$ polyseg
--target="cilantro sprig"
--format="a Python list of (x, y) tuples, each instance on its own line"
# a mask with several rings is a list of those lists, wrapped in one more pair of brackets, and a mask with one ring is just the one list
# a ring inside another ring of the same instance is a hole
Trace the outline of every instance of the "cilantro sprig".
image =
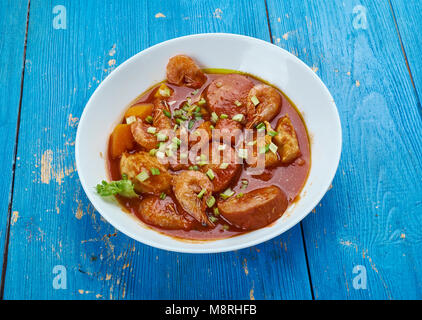
[(122, 180), (108, 182), (103, 180), (101, 183), (96, 186), (96, 191), (100, 196), (105, 197), (113, 196), (118, 194), (124, 197), (132, 198), (138, 196), (134, 190), (134, 185), (131, 180), (128, 180), (127, 176), (123, 175)]

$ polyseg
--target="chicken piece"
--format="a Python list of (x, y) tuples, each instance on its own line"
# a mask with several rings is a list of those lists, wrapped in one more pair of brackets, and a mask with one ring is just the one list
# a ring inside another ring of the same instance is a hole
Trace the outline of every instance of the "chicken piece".
[(211, 197), (213, 189), (213, 185), (206, 175), (198, 171), (183, 171), (178, 175), (174, 176), (172, 184), (173, 186), (174, 195), (183, 209), (190, 215), (203, 225), (213, 226), (213, 224), (208, 218), (206, 214), (206, 201)]
[(253, 86), (253, 82), (245, 76), (237, 74), (227, 74), (229, 75), (224, 75), (214, 80), (208, 87), (206, 91), (206, 99), (210, 110), (218, 115), (224, 114), (228, 115), (230, 119), (237, 114), (246, 114), (246, 109), (247, 97), (249, 92)]
[(237, 180), (241, 171), (242, 165), (238, 162), (236, 162), (237, 157), (234, 149), (230, 145), (224, 144), (213, 143), (210, 151), (209, 160), (209, 164), (201, 167), (201, 171), (209, 174), (212, 178), (213, 188), (213, 192), (219, 192), (224, 190)]
[(286, 195), (282, 190), (275, 186), (271, 186), (260, 189), (257, 189), (247, 193), (240, 197), (232, 197), (225, 201), (218, 201), (218, 209), (225, 219), (237, 227), (247, 230), (252, 230), (264, 227), (281, 217), (287, 208), (288, 202)]
[(169, 83), (179, 86), (186, 86), (192, 88), (199, 88), (205, 83), (207, 79), (206, 75), (202, 72), (193, 59), (187, 56), (183, 55), (178, 55), (169, 59), (167, 66), (167, 79)]
[[(136, 193), (146, 193), (159, 194), (170, 190), (172, 177), (168, 172), (166, 167), (158, 161), (156, 157), (151, 156), (148, 152), (141, 151), (133, 154), (124, 153), (120, 161), (120, 171), (122, 175), (125, 174), (134, 184)], [(148, 178), (142, 181), (136, 177), (142, 172), (147, 172)], [(159, 174), (154, 176), (150, 170), (154, 168), (159, 169)]]
[(298, 140), (293, 126), (288, 115), (286, 115), (279, 119), (275, 130), (279, 133), (274, 138), (275, 143), (279, 148), (279, 155), (280, 153), (282, 163), (287, 164), (292, 162), (301, 155)]
[(140, 203), (137, 211), (143, 221), (148, 224), (158, 227), (166, 229), (180, 229), (189, 230), (193, 223), (192, 218), (187, 217), (184, 213), (179, 213), (175, 204), (170, 197), (167, 197), (163, 200), (156, 196), (150, 195), (142, 199)]
[(274, 88), (270, 86), (262, 84), (260, 84), (253, 87), (250, 91), (248, 95), (247, 104), (247, 113), (248, 121), (246, 125), (247, 128), (252, 128), (261, 122), (266, 121), (271, 121), (279, 112), (281, 108), (282, 102), (281, 96), (278, 91)]

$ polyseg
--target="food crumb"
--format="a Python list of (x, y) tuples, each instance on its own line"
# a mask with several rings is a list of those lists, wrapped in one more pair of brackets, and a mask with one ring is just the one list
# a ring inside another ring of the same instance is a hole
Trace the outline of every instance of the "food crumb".
[(155, 18), (165, 18), (166, 16), (162, 13), (157, 13), (155, 16)]
[(360, 81), (358, 80), (356, 80), (356, 87), (360, 87)]

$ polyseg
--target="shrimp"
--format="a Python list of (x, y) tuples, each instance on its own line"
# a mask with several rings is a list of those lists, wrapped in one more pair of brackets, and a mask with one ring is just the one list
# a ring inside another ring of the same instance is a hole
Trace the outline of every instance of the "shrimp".
[(184, 55), (178, 55), (169, 59), (167, 66), (167, 78), (168, 82), (175, 85), (180, 86), (184, 85), (191, 88), (199, 88), (206, 82), (207, 78), (197, 65), (192, 58)]
[(198, 171), (183, 171), (178, 175), (173, 177), (173, 190), (176, 198), (183, 209), (196, 220), (204, 225), (213, 226), (213, 222), (210, 222), (206, 214), (206, 201), (211, 197), (213, 189), (213, 185), (206, 175)]
[(131, 124), (131, 131), (134, 139), (139, 145), (148, 150), (155, 148), (157, 144), (157, 140), (155, 135), (151, 133), (148, 133), (148, 129), (151, 125), (138, 118), (136, 121)]
[(192, 225), (194, 221), (190, 216), (186, 216), (178, 211), (176, 205), (169, 196), (164, 199), (160, 199), (159, 197), (149, 195), (142, 199), (139, 205), (138, 209), (138, 213), (145, 222), (154, 226), (166, 229), (181, 229), (188, 230)]
[(261, 84), (255, 86), (249, 91), (247, 105), (247, 110), (248, 122), (246, 126), (248, 128), (252, 128), (261, 122), (266, 121), (270, 121), (277, 115), (280, 110), (282, 102), (281, 96), (276, 89), (270, 86)]
[[(171, 119), (165, 115), (165, 111), (169, 112), (168, 107), (165, 102), (156, 100), (154, 104), (154, 114), (153, 121), (152, 125), (145, 122), (141, 119), (138, 118), (135, 122), (131, 124), (131, 131), (134, 138), (137, 143), (143, 147), (148, 150), (154, 149), (157, 145), (157, 139), (155, 133), (162, 132), (167, 135), (172, 132), (173, 125)], [(148, 132), (148, 128), (153, 127), (155, 128), (155, 132)]]
[[(149, 155), (149, 152), (141, 151), (133, 154), (124, 153), (120, 161), (120, 171), (122, 175), (125, 174), (134, 184), (136, 193), (146, 193), (159, 194), (170, 190), (172, 177), (170, 173), (167, 171), (167, 167), (160, 163), (156, 157)], [(159, 173), (158, 175), (152, 175), (151, 168), (158, 169)], [(144, 179), (138, 179), (137, 176), (143, 171)]]

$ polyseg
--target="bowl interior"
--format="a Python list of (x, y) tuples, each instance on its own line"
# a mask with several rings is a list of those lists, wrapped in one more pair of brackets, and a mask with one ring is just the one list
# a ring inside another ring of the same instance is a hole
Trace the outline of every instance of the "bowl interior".
[[(175, 39), (156, 45), (141, 52), (128, 60), (111, 73), (98, 87), (88, 102), (79, 123), (76, 141), (76, 162), (79, 176), (83, 187), (89, 199), (102, 216), (116, 228), (132, 238), (149, 245), (172, 251), (199, 253), (222, 252), (251, 246), (270, 239), (284, 232), (302, 220), (319, 202), (329, 187), (337, 169), (341, 151), (341, 126), (334, 100), (322, 82), (313, 71), (297, 58), (288, 52), (265, 41), (243, 36), (228, 34), (199, 34)], [(165, 67), (169, 58), (177, 54), (185, 54), (191, 56), (204, 68), (221, 68), (237, 70), (249, 73), (270, 82), (284, 92), (295, 104), (304, 118), (311, 140), (311, 154), (312, 162), (309, 177), (302, 191), (299, 201), (292, 205), (284, 215), (271, 226), (229, 239), (198, 242), (181, 241), (151, 230), (136, 219), (126, 213), (116, 204), (105, 201), (95, 193), (94, 186), (107, 177), (105, 160), (108, 137), (113, 128), (120, 120), (129, 103), (141, 93), (154, 84), (165, 79)]]

